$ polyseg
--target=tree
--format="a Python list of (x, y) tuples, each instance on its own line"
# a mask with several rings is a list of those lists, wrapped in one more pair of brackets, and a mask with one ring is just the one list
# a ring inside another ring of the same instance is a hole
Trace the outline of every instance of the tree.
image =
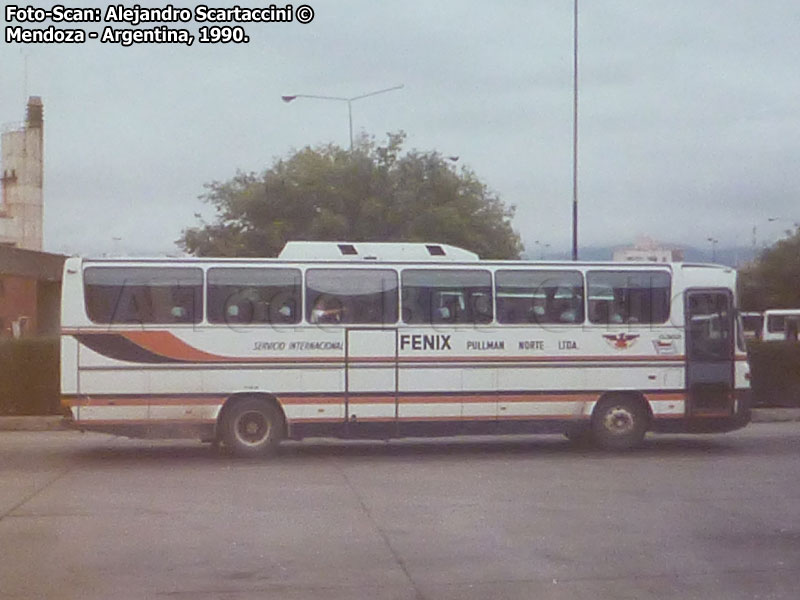
[(482, 258), (503, 259), (518, 258), (522, 249), (520, 238), (511, 227), (514, 206), (507, 206), (468, 168), (458, 170), (437, 152), (402, 151), (405, 133), (389, 134), (385, 146), (379, 146), (371, 139), (362, 136), (354, 150), (348, 151), (334, 145), (304, 148), (283, 159), (279, 159), (262, 174), (238, 173), (229, 181), (208, 183), (202, 199), (212, 205), (217, 212), (216, 221), (185, 229), (177, 244), (190, 253), (202, 256), (276, 256), (288, 240), (327, 240), (448, 243), (477, 252)]
[(747, 310), (764, 310), (770, 308), (800, 308), (800, 227), (793, 234), (763, 251), (753, 263), (740, 271), (740, 305)]

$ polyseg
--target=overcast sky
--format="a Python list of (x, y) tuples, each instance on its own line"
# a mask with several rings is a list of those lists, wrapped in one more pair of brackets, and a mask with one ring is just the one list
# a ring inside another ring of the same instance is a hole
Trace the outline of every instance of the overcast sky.
[[(65, 253), (176, 253), (174, 241), (199, 211), (209, 212), (198, 198), (205, 182), (229, 179), (238, 170), (261, 171), (275, 159), (303, 146), (331, 142), (348, 146), (347, 104), (301, 98), (286, 105), (281, 94), (352, 96), (400, 84), (405, 88), (353, 103), (354, 130), (382, 137), (389, 131), (405, 130), (408, 147), (456, 155), (518, 212), (513, 223), (533, 255), (536, 240), (564, 250), (571, 244), (572, 154), (572, 0), (392, 2), (308, 0), (316, 12), (312, 24), (247, 24), (248, 45), (140, 45), (127, 48), (91, 41), (73, 46), (0, 44), (0, 123), (23, 120), (26, 94), (42, 96), (45, 110), (45, 249)], [(710, 235), (724, 244), (750, 244), (753, 226), (758, 227), (758, 243), (773, 241), (789, 223), (767, 223), (769, 216), (800, 221), (800, 4), (795, 0), (661, 0), (582, 0), (580, 10), (579, 204), (581, 245), (626, 244), (639, 235), (702, 247)], [(167, 5), (139, 0), (142, 7)], [(108, 6), (83, 1), (80, 6)], [(30, 1), (45, 8), (53, 3)], [(174, 6), (195, 6), (176, 0)]]

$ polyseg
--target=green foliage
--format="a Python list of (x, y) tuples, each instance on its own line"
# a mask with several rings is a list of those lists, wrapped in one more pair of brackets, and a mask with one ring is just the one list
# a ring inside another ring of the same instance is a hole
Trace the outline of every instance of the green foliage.
[(764, 250), (753, 264), (741, 270), (739, 279), (740, 305), (744, 310), (757, 310), (761, 311), (771, 308), (800, 308), (800, 228), (789, 237)]
[(385, 146), (377, 146), (373, 140), (363, 137), (352, 152), (331, 144), (315, 148), (307, 147), (277, 161), (262, 174), (238, 173), (229, 181), (206, 183), (207, 192), (201, 198), (213, 206), (217, 214), (216, 221), (184, 230), (177, 243), (187, 252), (202, 256), (235, 256), (258, 257), (276, 256), (288, 240), (320, 240), (448, 243), (471, 250), (488, 259), (518, 259), (523, 246), (510, 223), (515, 208), (507, 206), (468, 168), (458, 170), (437, 152), (402, 151), (405, 133), (389, 134)]
[(59, 402), (59, 340), (55, 338), (36, 338), (34, 339), (10, 340), (0, 340), (0, 415), (47, 415), (60, 413)]
[(772, 341), (768, 342), (748, 341), (748, 359), (751, 371), (751, 383), (755, 405), (765, 405), (800, 406), (800, 343), (788, 341)]

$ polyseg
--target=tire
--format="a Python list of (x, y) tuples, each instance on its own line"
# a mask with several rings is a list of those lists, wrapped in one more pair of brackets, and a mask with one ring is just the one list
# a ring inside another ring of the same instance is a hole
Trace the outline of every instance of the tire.
[(221, 438), (225, 445), (235, 456), (244, 457), (262, 456), (273, 452), (283, 437), (284, 429), (284, 422), (279, 410), (270, 402), (257, 398), (248, 398), (236, 402), (223, 414), (221, 424)]
[(648, 427), (648, 413), (641, 401), (623, 396), (617, 396), (602, 400), (596, 407), (592, 416), (592, 435), (596, 444), (602, 448), (610, 450), (625, 450), (639, 446), (643, 440)]

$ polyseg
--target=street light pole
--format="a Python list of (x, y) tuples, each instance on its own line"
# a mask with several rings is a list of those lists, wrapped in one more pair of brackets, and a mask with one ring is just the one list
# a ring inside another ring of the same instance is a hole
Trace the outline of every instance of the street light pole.
[(351, 153), (353, 149), (353, 131), (352, 108), (352, 100), (347, 100), (348, 108), (348, 114), (349, 136), (349, 146)]
[(577, 262), (578, 258), (578, 177), (577, 173), (578, 165), (578, 0), (574, 0), (574, 10), (573, 19), (574, 23), (573, 48), (573, 193), (572, 216), (572, 260)]
[(330, 100), (346, 102), (348, 107), (348, 114), (349, 134), (350, 150), (352, 153), (353, 147), (353, 131), (352, 104), (354, 101), (403, 88), (403, 84), (351, 97), (343, 97), (305, 94), (283, 95), (281, 97), (284, 102), (289, 103), (298, 98), (304, 98), (326, 100)]
[(710, 237), (706, 239), (711, 243), (712, 249), (712, 262), (716, 262), (716, 246), (720, 240)]

